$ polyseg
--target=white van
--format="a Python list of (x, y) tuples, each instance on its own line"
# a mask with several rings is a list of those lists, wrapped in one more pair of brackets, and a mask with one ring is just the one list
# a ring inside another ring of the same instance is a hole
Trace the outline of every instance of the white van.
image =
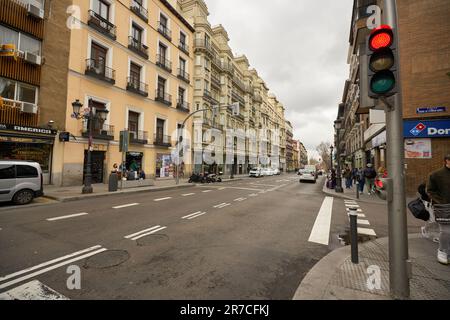
[(39, 163), (35, 162), (8, 160), (0, 160), (0, 202), (7, 202), (11, 201), (16, 204), (23, 205), (30, 203), (34, 198), (43, 196), (43, 175)]

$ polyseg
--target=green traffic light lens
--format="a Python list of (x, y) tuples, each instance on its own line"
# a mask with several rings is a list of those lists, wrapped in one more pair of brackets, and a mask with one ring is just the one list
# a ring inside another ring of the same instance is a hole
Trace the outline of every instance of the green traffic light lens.
[(394, 63), (394, 57), (393, 52), (389, 49), (388, 49), (376, 53), (371, 56), (369, 65), (370, 69), (374, 72), (382, 71), (383, 70), (387, 70), (393, 67)]
[(396, 83), (394, 74), (390, 71), (383, 71), (378, 73), (373, 76), (370, 84), (371, 90), (376, 94), (385, 94), (392, 90), (394, 88), (395, 84)]

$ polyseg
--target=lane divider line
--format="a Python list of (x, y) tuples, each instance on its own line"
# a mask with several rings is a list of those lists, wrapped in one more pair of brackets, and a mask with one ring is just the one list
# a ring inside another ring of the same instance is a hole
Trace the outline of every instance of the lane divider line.
[(218, 208), (226, 204), (227, 203), (223, 203), (213, 206), (214, 208)]
[(155, 226), (148, 229), (146, 229), (124, 237), (124, 238), (129, 239), (141, 234), (144, 233), (148, 232), (161, 227), (161, 226), (157, 225), (159, 226)]
[(138, 206), (140, 204), (138, 203), (132, 203), (130, 204), (122, 205), (113, 207), (113, 209), (120, 209), (134, 206)]
[(56, 217), (45, 219), (48, 221), (56, 221), (66, 219), (82, 216), (88, 215), (88, 213), (77, 213), (79, 214), (75, 214), (69, 215)]
[(206, 214), (206, 212), (202, 212), (202, 213), (196, 215), (189, 218), (187, 219), (190, 220), (197, 218)]
[(160, 228), (147, 233), (145, 233), (131, 239), (132, 240), (134, 241), (147, 236), (163, 230), (168, 228), (166, 227), (162, 227)]
[(172, 199), (172, 197), (166, 197), (164, 198), (154, 199), (154, 202), (166, 201), (167, 200)]
[(201, 213), (201, 211), (200, 211), (187, 215), (183, 217), (182, 218), (182, 219), (186, 219), (190, 217)]
[(323, 202), (316, 219), (309, 238), (308, 241), (311, 242), (325, 245), (329, 245), (330, 230), (331, 226), (331, 222), (333, 207), (333, 203), (334, 197), (326, 197)]
[(191, 196), (196, 194), (194, 193), (189, 193), (187, 194), (182, 194), (182, 197), (186, 197)]

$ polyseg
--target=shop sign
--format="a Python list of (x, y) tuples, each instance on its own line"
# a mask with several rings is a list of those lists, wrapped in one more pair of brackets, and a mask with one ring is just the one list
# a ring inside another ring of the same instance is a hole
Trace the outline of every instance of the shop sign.
[(0, 136), (0, 142), (20, 143), (24, 143), (43, 144), (53, 144), (53, 141), (49, 140), (42, 139), (38, 139), (22, 137), (2, 136)]
[(6, 130), (19, 132), (26, 133), (39, 134), (56, 135), (57, 131), (52, 129), (40, 128), (30, 127), (17, 125), (1, 124), (0, 125), (0, 130)]
[(435, 113), (439, 113), (446, 112), (446, 107), (444, 106), (440, 106), (436, 107), (433, 107), (417, 108), (417, 114), (422, 114)]
[(446, 119), (442, 120), (404, 120), (404, 138), (435, 138), (450, 137), (450, 119)]
[(405, 142), (405, 158), (408, 159), (431, 159), (432, 157), (432, 146), (431, 139), (406, 139)]

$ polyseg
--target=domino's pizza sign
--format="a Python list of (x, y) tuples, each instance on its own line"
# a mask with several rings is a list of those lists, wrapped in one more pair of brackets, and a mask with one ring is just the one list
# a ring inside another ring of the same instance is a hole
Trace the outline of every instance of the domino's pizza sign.
[(404, 138), (435, 138), (450, 137), (450, 119), (445, 119), (443, 120), (431, 120), (427, 121), (415, 120), (404, 120)]

